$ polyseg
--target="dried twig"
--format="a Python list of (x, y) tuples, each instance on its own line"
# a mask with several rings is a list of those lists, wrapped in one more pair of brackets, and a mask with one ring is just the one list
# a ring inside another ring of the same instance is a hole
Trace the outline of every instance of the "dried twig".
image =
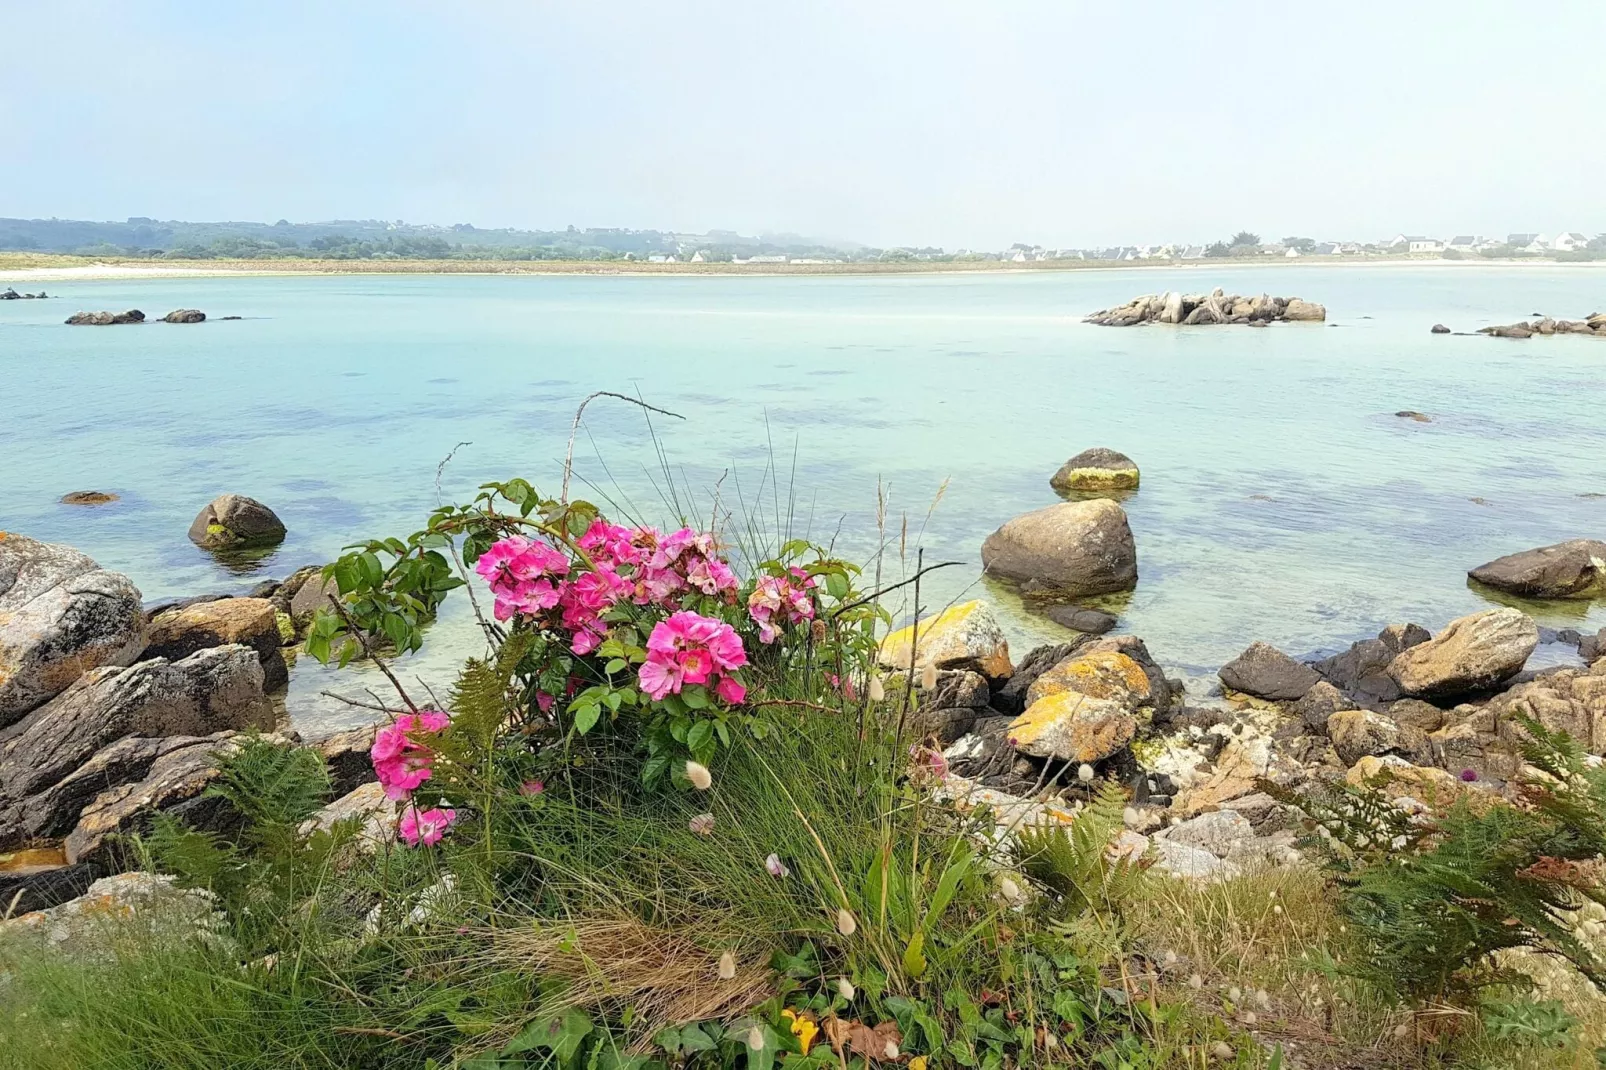
[(390, 714), (401, 712), (378, 702), (374, 703), (364, 702), (326, 690), (319, 693), (321, 695), (354, 707)]
[[(943, 568), (966, 564), (959, 561), (947, 561), (927, 567), (922, 567), (912, 576), (902, 581), (874, 591), (854, 601), (841, 605), (830, 613), (834, 617), (847, 610), (877, 599), (882, 595), (910, 584), (916, 584), (924, 574)], [(918, 603), (918, 586), (916, 596)]]
[(603, 396), (610, 397), (625, 401), (651, 411), (684, 420), (684, 416), (649, 404), (629, 396), (610, 391), (597, 391), (586, 397), (577, 408), (572, 425), (565, 456), (564, 469), (560, 500), (565, 505), (568, 501), (568, 492), (572, 469), (572, 461), (574, 442), (584, 411), (590, 401)]

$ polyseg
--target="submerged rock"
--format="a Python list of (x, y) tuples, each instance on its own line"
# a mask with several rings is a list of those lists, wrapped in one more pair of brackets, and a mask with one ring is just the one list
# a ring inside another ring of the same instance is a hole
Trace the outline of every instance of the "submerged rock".
[(116, 325), (142, 323), (145, 318), (144, 313), (136, 308), (120, 312), (99, 311), (95, 312), (76, 312), (65, 321), (67, 325)]
[(62, 496), (60, 500), (61, 504), (84, 506), (92, 506), (111, 503), (118, 500), (118, 495), (111, 493), (96, 491), (78, 491), (68, 493)]
[(192, 542), (208, 550), (240, 549), (275, 545), (284, 539), (286, 532), (285, 524), (265, 505), (244, 495), (226, 494), (219, 497), (202, 509), (190, 527), (188, 535)]
[(1099, 492), (1138, 489), (1141, 474), (1136, 464), (1123, 453), (1103, 447), (1095, 447), (1072, 457), (1050, 478), (1051, 486), (1060, 491)]
[(1448, 334), (1452, 333), (1451, 328), (1441, 323), (1437, 323), (1431, 328), (1430, 333), (1435, 334)]
[(1129, 590), (1136, 585), (1138, 573), (1135, 543), (1123, 508), (1109, 499), (1097, 498), (1083, 501), (1060, 503), (1015, 517), (986, 538), (981, 551), (984, 570), (993, 575), (1022, 582), (1035, 580), (1069, 596), (1087, 596)]
[(67, 688), (84, 673), (97, 667), (130, 665), (145, 647), (146, 635), (140, 592), (125, 576), (101, 568), (93, 559), (68, 546), (45, 543), (0, 530), (0, 728), (5, 728)]
[(1043, 611), (1044, 615), (1055, 623), (1072, 630), (1091, 635), (1103, 634), (1113, 629), (1117, 622), (1117, 617), (1113, 614), (1100, 610), (1070, 605), (1051, 605)]
[(1436, 637), (1400, 652), (1389, 665), (1388, 671), (1407, 696), (1451, 695), (1487, 688), (1519, 672), (1539, 642), (1536, 623), (1516, 609), (1505, 608), (1477, 613), (1453, 620)]
[(178, 324), (191, 324), (205, 321), (206, 317), (204, 312), (194, 309), (179, 309), (170, 312), (163, 317), (163, 322)]
[(1587, 598), (1606, 593), (1606, 542), (1590, 539), (1576, 539), (1507, 555), (1470, 570), (1468, 574), (1471, 579), (1499, 590), (1526, 597), (1544, 599)]
[(1009, 677), (1012, 671), (1007, 641), (996, 618), (988, 607), (980, 601), (971, 601), (950, 608), (937, 615), (891, 633), (882, 641), (878, 655), (880, 664), (891, 669), (909, 670), (912, 658), (916, 673), (930, 665), (940, 669), (963, 668), (973, 669), (990, 678), (1001, 679)]

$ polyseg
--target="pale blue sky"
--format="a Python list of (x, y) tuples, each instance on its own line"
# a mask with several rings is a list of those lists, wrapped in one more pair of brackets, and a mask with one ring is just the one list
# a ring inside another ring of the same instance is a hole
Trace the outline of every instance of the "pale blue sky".
[(489, 226), (779, 230), (884, 244), (998, 247), (1016, 240), (1068, 245), (1210, 239), (1244, 226), (1268, 236), (1371, 238), (1405, 232), (1606, 231), (1606, 64), (1599, 51), (1601, 0), (1455, 0), (1048, 2), (575, 2), (219, 2), (215, 0), (11, 0), (0, 18), (0, 215), (90, 218), (278, 219), (383, 218)]

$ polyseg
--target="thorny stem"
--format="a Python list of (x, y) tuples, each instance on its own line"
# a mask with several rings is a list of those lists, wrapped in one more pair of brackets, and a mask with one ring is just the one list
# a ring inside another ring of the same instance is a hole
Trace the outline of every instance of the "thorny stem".
[(386, 662), (374, 652), (366, 634), (355, 624), (335, 594), (328, 594), (327, 598), (346, 625), (350, 634), (359, 642), (365, 654), (386, 677), (395, 689), (402, 700), (413, 713), (417, 713), (418, 708)]

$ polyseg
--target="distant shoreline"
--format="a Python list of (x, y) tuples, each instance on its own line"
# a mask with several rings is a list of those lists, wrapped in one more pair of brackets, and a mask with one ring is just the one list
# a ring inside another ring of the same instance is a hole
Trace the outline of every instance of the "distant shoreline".
[(1495, 260), (1457, 260), (1420, 256), (1320, 256), (1127, 261), (1072, 260), (1031, 262), (856, 262), (836, 264), (651, 263), (634, 261), (317, 260), (169, 260), (159, 261), (8, 252), (0, 252), (0, 284), (203, 277), (320, 275), (586, 275), (624, 277), (671, 276), (720, 277), (969, 274), (1001, 274), (1090, 271), (1193, 270), (1209, 272), (1271, 266), (1299, 267), (1314, 266), (1375, 267), (1446, 266), (1458, 268), (1606, 268), (1606, 261), (1560, 261), (1548, 259)]

